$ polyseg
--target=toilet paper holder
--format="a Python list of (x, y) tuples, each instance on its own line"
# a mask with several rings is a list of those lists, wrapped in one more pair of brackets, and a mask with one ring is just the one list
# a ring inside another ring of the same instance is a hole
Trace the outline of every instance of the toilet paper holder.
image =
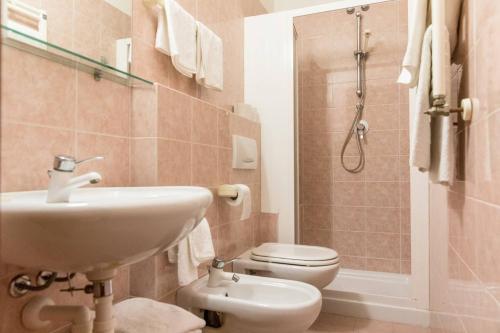
[(223, 184), (218, 187), (217, 192), (218, 196), (220, 197), (229, 198), (235, 201), (238, 197), (238, 190), (236, 186), (235, 185), (227, 184)]

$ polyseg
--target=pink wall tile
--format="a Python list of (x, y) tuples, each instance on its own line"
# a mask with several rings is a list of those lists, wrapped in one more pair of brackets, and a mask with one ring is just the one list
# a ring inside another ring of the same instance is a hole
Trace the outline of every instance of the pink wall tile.
[(74, 69), (62, 66), (47, 60), (29, 55), (19, 50), (8, 47), (2, 47), (1, 51), (2, 55), (1, 61), (3, 70), (1, 74), (2, 86), (2, 97), (1, 101), (2, 115), (2, 120), (8, 120), (60, 127), (70, 127), (74, 126), (76, 102), (76, 73)]
[(400, 233), (400, 208), (371, 207), (367, 207), (366, 210), (367, 219), (366, 226), (366, 230), (372, 232), (381, 232)]
[(149, 87), (144, 88), (138, 87), (132, 89), (131, 125), (131, 136), (136, 137), (157, 137), (158, 120), (157, 107), (157, 91), (158, 87), (156, 84), (153, 89)]
[(78, 72), (77, 125), (77, 129), (83, 131), (123, 136), (129, 136), (130, 128), (131, 100), (131, 91), (128, 87), (106, 80), (96, 82), (90, 74)]
[(332, 230), (333, 210), (331, 206), (325, 205), (303, 205), (303, 229), (317, 229)]
[(209, 104), (199, 101), (194, 102), (192, 120), (192, 141), (195, 143), (199, 143), (209, 145), (217, 145), (218, 141), (218, 113), (217, 109)]
[(218, 152), (218, 148), (204, 145), (197, 144), (193, 144), (192, 149), (192, 182), (194, 185), (211, 186), (217, 185), (218, 181), (217, 164), (218, 163), (217, 156)]
[(366, 166), (366, 181), (398, 181), (400, 177), (399, 160), (399, 156), (368, 156)]
[(191, 140), (191, 127), (193, 103), (192, 99), (188, 96), (166, 88), (159, 86), (158, 97), (158, 136), (164, 138), (174, 139), (187, 141)]
[(3, 122), (2, 121), (1, 136), (2, 164), (1, 173), (1, 187), (2, 191), (40, 190), (46, 188), (48, 184), (48, 177), (47, 172), (52, 166), (54, 156), (58, 154), (75, 154), (74, 134), (71, 131)]
[[(192, 167), (191, 152), (191, 143), (180, 142), (169, 140), (158, 140), (158, 185), (182, 185), (191, 184), (191, 171)], [(171, 157), (175, 155), (175, 159)]]
[(131, 184), (135, 186), (151, 186), (157, 184), (158, 164), (157, 162), (158, 158), (158, 147), (157, 140), (150, 138), (138, 139), (134, 137), (131, 141)]
[[(367, 221), (366, 208), (362, 207), (344, 207), (340, 206), (338, 207), (333, 207), (333, 220), (334, 230), (339, 231), (365, 231), (367, 227)], [(308, 223), (307, 222), (304, 217), (304, 223)]]
[(302, 229), (301, 234), (301, 243), (306, 245), (310, 245), (328, 247), (332, 247), (332, 232), (325, 232), (324, 230), (316, 229)]
[(341, 253), (349, 256), (366, 257), (367, 254), (366, 249), (366, 234), (363, 232), (336, 231), (335, 231), (333, 233), (333, 248), (337, 250)]
[(333, 201), (335, 206), (364, 206), (366, 203), (366, 188), (364, 182), (335, 182), (333, 186)]
[(366, 261), (366, 269), (372, 271), (388, 272), (395, 273), (400, 273), (400, 260), (390, 259), (385, 259), (367, 258)]
[(367, 197), (366, 201), (369, 206), (386, 207), (400, 207), (400, 198), (399, 191), (400, 184), (397, 182), (368, 182), (366, 185), (366, 189)]
[(395, 259), (400, 257), (401, 242), (399, 234), (379, 233), (366, 233), (367, 254), (366, 252), (367, 257), (374, 258)]
[(120, 186), (129, 185), (130, 181), (130, 162), (129, 158), (130, 152), (130, 138), (124, 138), (100, 135), (77, 133), (77, 141), (76, 146), (78, 156), (86, 157), (99, 156), (103, 156), (105, 160), (99, 161), (91, 161), (82, 165), (78, 170), (80, 174), (91, 171), (96, 171), (100, 173), (103, 179), (98, 186)]

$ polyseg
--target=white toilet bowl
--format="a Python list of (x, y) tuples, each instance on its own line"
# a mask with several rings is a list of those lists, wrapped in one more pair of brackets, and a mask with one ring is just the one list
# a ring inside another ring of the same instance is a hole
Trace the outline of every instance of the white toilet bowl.
[(335, 278), (340, 268), (340, 264), (338, 255), (334, 250), (323, 247), (289, 244), (269, 243), (265, 243), (260, 246), (248, 251), (233, 262), (233, 272), (284, 279), (304, 282), (315, 286), (320, 290), (332, 282)]
[(177, 293), (177, 304), (189, 311), (203, 318), (205, 311), (214, 311), (221, 315), (222, 326), (218, 328), (204, 328), (203, 333), (215, 332), (222, 333), (302, 333), (310, 327), (320, 313), (322, 301), (321, 294), (317, 288), (308, 284), (300, 282), (240, 274), (238, 282), (223, 280), (218, 287), (207, 287), (208, 275), (184, 287), (180, 288)]

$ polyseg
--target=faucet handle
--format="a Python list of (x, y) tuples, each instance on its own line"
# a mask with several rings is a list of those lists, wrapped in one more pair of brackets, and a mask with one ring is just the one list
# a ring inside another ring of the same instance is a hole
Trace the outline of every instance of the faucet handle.
[(215, 257), (212, 262), (211, 268), (212, 267), (218, 269), (222, 269), (226, 266), (224, 265), (231, 263), (237, 259), (238, 258), (236, 258), (229, 260), (226, 261), (218, 257)]
[(101, 156), (92, 157), (78, 161), (74, 157), (67, 155), (57, 155), (56, 157), (55, 155), (53, 166), (54, 170), (64, 172), (73, 172), (76, 167), (76, 165), (87, 161), (96, 160), (101, 160), (105, 158)]

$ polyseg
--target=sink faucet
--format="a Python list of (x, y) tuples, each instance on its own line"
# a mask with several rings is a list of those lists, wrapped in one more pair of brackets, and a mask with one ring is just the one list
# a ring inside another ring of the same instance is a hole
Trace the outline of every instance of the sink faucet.
[(100, 182), (102, 178), (100, 174), (96, 172), (90, 172), (80, 176), (72, 177), (76, 166), (81, 163), (93, 160), (103, 160), (102, 156), (93, 157), (78, 161), (74, 157), (63, 155), (56, 155), (54, 161), (53, 170), (49, 170), (48, 173), (50, 178), (47, 197), (47, 203), (54, 203), (69, 202), (69, 198), (72, 190), (90, 184), (95, 184)]
[(222, 281), (231, 280), (237, 283), (240, 279), (238, 275), (222, 271), (226, 265), (232, 262), (237, 259), (225, 261), (217, 257), (215, 257), (212, 262), (211, 266), (209, 269), (209, 277), (207, 285), (209, 287), (218, 287)]

